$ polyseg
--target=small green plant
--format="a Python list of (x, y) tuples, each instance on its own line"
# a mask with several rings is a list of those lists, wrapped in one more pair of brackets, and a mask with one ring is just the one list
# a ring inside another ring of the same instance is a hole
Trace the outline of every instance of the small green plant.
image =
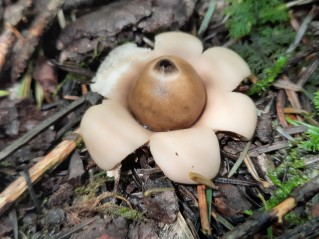
[(315, 96), (313, 100), (314, 104), (315, 107), (319, 114), (319, 89), (315, 94)]
[(297, 121), (290, 119), (292, 118), (287, 117), (286, 120), (291, 124), (295, 126), (302, 125), (307, 127), (307, 131), (298, 139), (294, 142), (300, 150), (302, 150), (307, 151), (311, 153), (319, 152), (319, 127), (302, 122)]
[(215, 1), (211, 0), (207, 11), (203, 20), (198, 31), (198, 35), (201, 36), (202, 36), (204, 32), (205, 32), (209, 25), (209, 23), (212, 17), (215, 10)]
[(301, 125), (305, 126), (309, 129), (302, 135), (291, 142), (291, 146), (288, 150), (288, 155), (284, 158), (282, 163), (275, 169), (268, 172), (268, 176), (272, 181), (278, 188), (275, 192), (273, 196), (267, 201), (267, 208), (273, 208), (281, 202), (286, 198), (289, 197), (293, 189), (305, 183), (309, 180), (310, 176), (305, 173), (304, 164), (304, 159), (305, 155), (311, 154), (319, 152), (319, 128), (315, 126), (302, 122), (300, 122), (287, 118), (287, 121), (291, 124), (296, 126)]
[(229, 15), (229, 19), (226, 23), (231, 38), (240, 39), (231, 47), (237, 52), (247, 61), (252, 71), (259, 79), (255, 85), (249, 90), (248, 94), (251, 95), (263, 92), (269, 87), (283, 70), (289, 57), (286, 52), (289, 46), (295, 37), (295, 33), (292, 28), (288, 26), (288, 10), (285, 4), (280, 0), (261, 1), (247, 0), (228, 0), (230, 6), (224, 11)]
[(299, 147), (305, 150), (314, 152), (318, 152), (319, 150), (319, 128), (315, 127), (314, 126), (314, 130), (308, 131), (305, 134), (305, 141), (304, 139), (301, 143), (300, 141)]
[[(275, 193), (267, 202), (268, 208), (272, 208), (289, 196), (293, 189), (309, 180), (309, 176), (304, 172), (304, 155), (310, 154), (314, 153), (319, 152), (319, 128), (315, 126), (302, 122), (300, 122), (287, 118), (287, 121), (291, 124), (296, 126), (301, 125), (306, 126), (308, 129), (304, 134), (292, 141), (290, 148), (288, 150), (289, 153), (287, 157), (284, 158), (282, 163), (274, 170), (269, 170), (268, 175), (272, 181), (278, 188)], [(286, 179), (287, 180), (282, 181), (284, 174)]]
[(251, 0), (228, 0), (229, 6), (225, 11), (230, 17), (226, 25), (227, 25), (231, 37), (238, 38), (246, 36), (250, 34), (255, 28), (259, 28), (264, 26), (268, 24), (272, 24), (286, 22), (288, 19), (288, 13), (286, 5), (280, 0), (259, 1)]
[(261, 76), (262, 76), (260, 81), (256, 84), (251, 87), (247, 93), (250, 95), (253, 95), (257, 93), (261, 92), (265, 90), (273, 83), (276, 78), (282, 71), (287, 61), (288, 57), (284, 56), (280, 56), (272, 67), (268, 68), (266, 68), (262, 71)]
[(5, 90), (0, 90), (0, 97), (4, 97), (10, 95), (10, 92)]

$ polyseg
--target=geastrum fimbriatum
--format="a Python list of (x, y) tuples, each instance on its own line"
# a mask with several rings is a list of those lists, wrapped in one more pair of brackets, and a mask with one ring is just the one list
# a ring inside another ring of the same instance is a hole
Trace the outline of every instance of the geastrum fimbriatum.
[(249, 97), (240, 93), (232, 92), (242, 80), (251, 74), (249, 67), (239, 55), (231, 50), (221, 47), (212, 47), (203, 52), (203, 47), (201, 41), (192, 35), (180, 32), (166, 32), (156, 36), (154, 50), (138, 47), (132, 43), (127, 43), (112, 50), (100, 66), (90, 88), (108, 98), (102, 104), (91, 107), (84, 115), (81, 124), (81, 134), (91, 156), (98, 166), (106, 170), (112, 169), (126, 157), (144, 144), (149, 144), (151, 152), (156, 163), (168, 178), (179, 183), (195, 184), (188, 174), (197, 173), (209, 179), (213, 178), (218, 173), (220, 164), (220, 155), (219, 144), (214, 132), (221, 131), (234, 133), (245, 139), (249, 139), (253, 136), (256, 125), (257, 117), (255, 105)]

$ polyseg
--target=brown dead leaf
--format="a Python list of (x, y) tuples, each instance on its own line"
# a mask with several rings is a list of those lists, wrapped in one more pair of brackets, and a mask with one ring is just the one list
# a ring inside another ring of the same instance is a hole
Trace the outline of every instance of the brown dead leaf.
[(161, 179), (156, 178), (158, 179), (154, 180), (148, 180), (144, 186), (145, 191), (143, 199), (144, 207), (146, 208), (148, 217), (158, 222), (167, 223), (172, 223), (176, 221), (178, 212), (179, 212), (178, 199), (172, 184), (169, 180)]
[(40, 83), (43, 89), (46, 93), (52, 93), (55, 91), (56, 87), (58, 84), (57, 73), (56, 75), (55, 69), (50, 63), (49, 65), (47, 58), (43, 56), (39, 56), (35, 64), (35, 67), (33, 73), (33, 78)]
[(225, 216), (234, 216), (241, 212), (245, 210), (251, 209), (252, 206), (250, 202), (249, 202), (244, 198), (242, 193), (239, 189), (239, 188), (233, 185), (229, 184), (218, 184), (219, 190), (223, 196), (219, 197), (215, 197), (214, 200), (214, 205), (218, 212)]
[(270, 113), (269, 112), (267, 113), (262, 113), (258, 118), (256, 130), (256, 138), (257, 136), (259, 140), (264, 143), (271, 143), (273, 140), (273, 136), (272, 121), (272, 117)]

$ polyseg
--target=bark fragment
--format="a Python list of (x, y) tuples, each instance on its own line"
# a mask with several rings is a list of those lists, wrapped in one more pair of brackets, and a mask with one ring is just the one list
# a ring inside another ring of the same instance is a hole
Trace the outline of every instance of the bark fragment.
[(136, 42), (141, 42), (140, 33), (155, 33), (167, 29), (176, 30), (185, 24), (193, 13), (195, 2), (190, 0), (167, 0), (163, 1), (155, 0), (150, 1), (136, 0), (125, 0), (111, 3), (95, 11), (78, 18), (75, 22), (68, 25), (62, 32), (59, 37), (57, 44), (57, 48), (62, 51), (60, 55), (60, 61), (72, 60), (78, 62), (83, 60), (90, 53), (94, 50), (103, 51), (108, 50), (124, 42), (133, 40)]
[(14, 53), (12, 61), (11, 80), (16, 80), (24, 70), (27, 64), (27, 61), (33, 53), (40, 39), (44, 32), (47, 28), (52, 22), (56, 15), (58, 11), (64, 3), (64, 0), (53, 0), (49, 1), (41, 0), (36, 2), (39, 5), (39, 9), (42, 3), (44, 8), (41, 7), (41, 11), (39, 15), (35, 18), (31, 25), (29, 29), (23, 33), (24, 38), (22, 42), (21, 39), (14, 47)]

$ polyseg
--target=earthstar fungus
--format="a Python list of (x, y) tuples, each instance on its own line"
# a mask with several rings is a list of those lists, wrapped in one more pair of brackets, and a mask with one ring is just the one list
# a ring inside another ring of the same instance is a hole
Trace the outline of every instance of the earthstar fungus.
[(84, 115), (81, 124), (81, 134), (90, 154), (98, 166), (106, 170), (112, 169), (127, 156), (141, 146), (148, 143), (155, 161), (167, 177), (176, 182), (190, 184), (196, 184), (189, 177), (190, 172), (197, 173), (209, 179), (217, 175), (220, 164), (220, 153), (218, 141), (214, 132), (219, 131), (232, 132), (248, 140), (254, 135), (257, 119), (256, 108), (251, 99), (244, 94), (232, 92), (241, 81), (251, 74), (249, 67), (243, 59), (236, 53), (226, 48), (220, 47), (212, 47), (203, 52), (203, 47), (201, 41), (192, 35), (180, 32), (166, 32), (156, 36), (154, 50), (138, 47), (132, 43), (124, 44), (112, 50), (100, 66), (90, 88), (108, 98), (102, 104), (91, 107)]

